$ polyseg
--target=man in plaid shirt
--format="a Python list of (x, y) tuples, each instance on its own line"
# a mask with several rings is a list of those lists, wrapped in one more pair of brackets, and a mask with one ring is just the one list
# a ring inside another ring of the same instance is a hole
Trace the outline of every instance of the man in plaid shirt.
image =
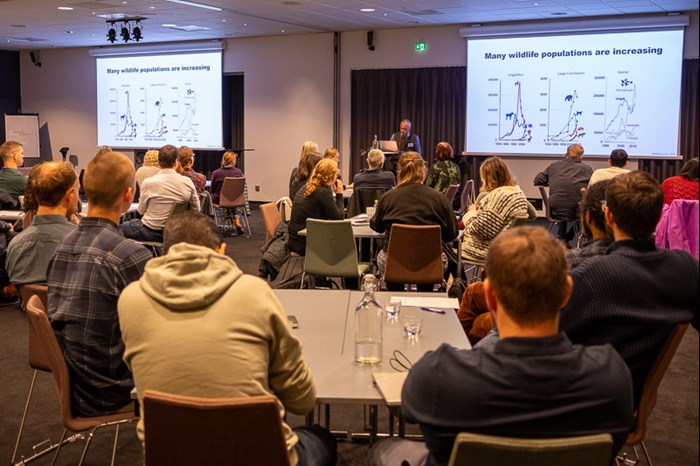
[(83, 218), (77, 230), (67, 235), (57, 248), (50, 262), (47, 274), (48, 293), (48, 315), (64, 354), (71, 378), (74, 415), (88, 416), (102, 415), (118, 411), (130, 403), (130, 392), (133, 387), (133, 378), (123, 360), (124, 345), (120, 333), (117, 310), (117, 301), (122, 290), (130, 283), (140, 278), (151, 255), (145, 247), (124, 238), (118, 226), (121, 213), (125, 212), (131, 204), (135, 187), (135, 176), (133, 164), (125, 155), (117, 152), (109, 152), (94, 157), (87, 166), (83, 181), (88, 200), (87, 218)]

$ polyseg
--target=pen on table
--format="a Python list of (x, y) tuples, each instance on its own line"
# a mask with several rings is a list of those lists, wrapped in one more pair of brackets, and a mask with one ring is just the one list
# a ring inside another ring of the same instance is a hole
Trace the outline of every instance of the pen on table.
[(424, 311), (436, 313), (441, 314), (445, 314), (445, 310), (437, 309), (426, 307), (420, 307), (420, 309)]

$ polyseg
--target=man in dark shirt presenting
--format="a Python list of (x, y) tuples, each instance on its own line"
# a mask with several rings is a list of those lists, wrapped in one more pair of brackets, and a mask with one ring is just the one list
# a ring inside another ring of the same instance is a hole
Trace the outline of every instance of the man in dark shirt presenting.
[(585, 347), (573, 344), (558, 330), (559, 310), (568, 301), (573, 282), (569, 275), (562, 245), (540, 227), (520, 227), (503, 232), (492, 242), (486, 261), (487, 278), (484, 285), (488, 307), (494, 312), (501, 339), (494, 347), (460, 350), (444, 344), (418, 361), (409, 373), (402, 390), (402, 413), (407, 421), (419, 423), (426, 443), (401, 440), (380, 441), (370, 450), (369, 465), (399, 465), (405, 460), (411, 465), (447, 465), (456, 435), (465, 431), (501, 436), (528, 438), (544, 438), (609, 433), (613, 436), (613, 455), (620, 449), (633, 423), (632, 410), (633, 406), (631, 377), (625, 363), (610, 345)]
[(123, 360), (124, 346), (119, 328), (117, 302), (122, 290), (130, 283), (140, 278), (151, 255), (143, 246), (128, 240), (121, 233), (118, 226), (121, 213), (125, 212), (131, 204), (135, 187), (134, 164), (124, 155), (116, 151), (94, 156), (87, 166), (83, 181), (88, 200), (87, 217), (82, 219), (78, 229), (68, 234), (58, 246), (49, 264), (47, 275), (48, 292), (48, 315), (64, 354), (71, 377), (71, 389), (74, 414), (81, 416), (95, 416), (116, 412), (131, 402), (130, 393), (134, 385), (131, 373)]

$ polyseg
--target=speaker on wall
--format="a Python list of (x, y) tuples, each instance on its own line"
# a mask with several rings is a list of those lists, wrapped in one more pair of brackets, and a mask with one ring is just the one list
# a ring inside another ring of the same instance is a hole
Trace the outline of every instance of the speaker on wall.
[(374, 39), (374, 31), (368, 31), (367, 34), (367, 44), (368, 48), (370, 51), (374, 51), (375, 50)]

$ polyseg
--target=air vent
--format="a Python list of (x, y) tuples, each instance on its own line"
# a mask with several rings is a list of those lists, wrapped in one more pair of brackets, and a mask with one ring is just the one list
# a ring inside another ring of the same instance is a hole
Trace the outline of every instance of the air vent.
[(404, 10), (404, 13), (414, 16), (421, 16), (440, 15), (445, 13), (432, 9), (423, 9), (421, 10), (412, 11), (408, 10)]
[(17, 41), (36, 42), (42, 42), (47, 41), (47, 39), (28, 37), (10, 37), (9, 39), (13, 41)]

